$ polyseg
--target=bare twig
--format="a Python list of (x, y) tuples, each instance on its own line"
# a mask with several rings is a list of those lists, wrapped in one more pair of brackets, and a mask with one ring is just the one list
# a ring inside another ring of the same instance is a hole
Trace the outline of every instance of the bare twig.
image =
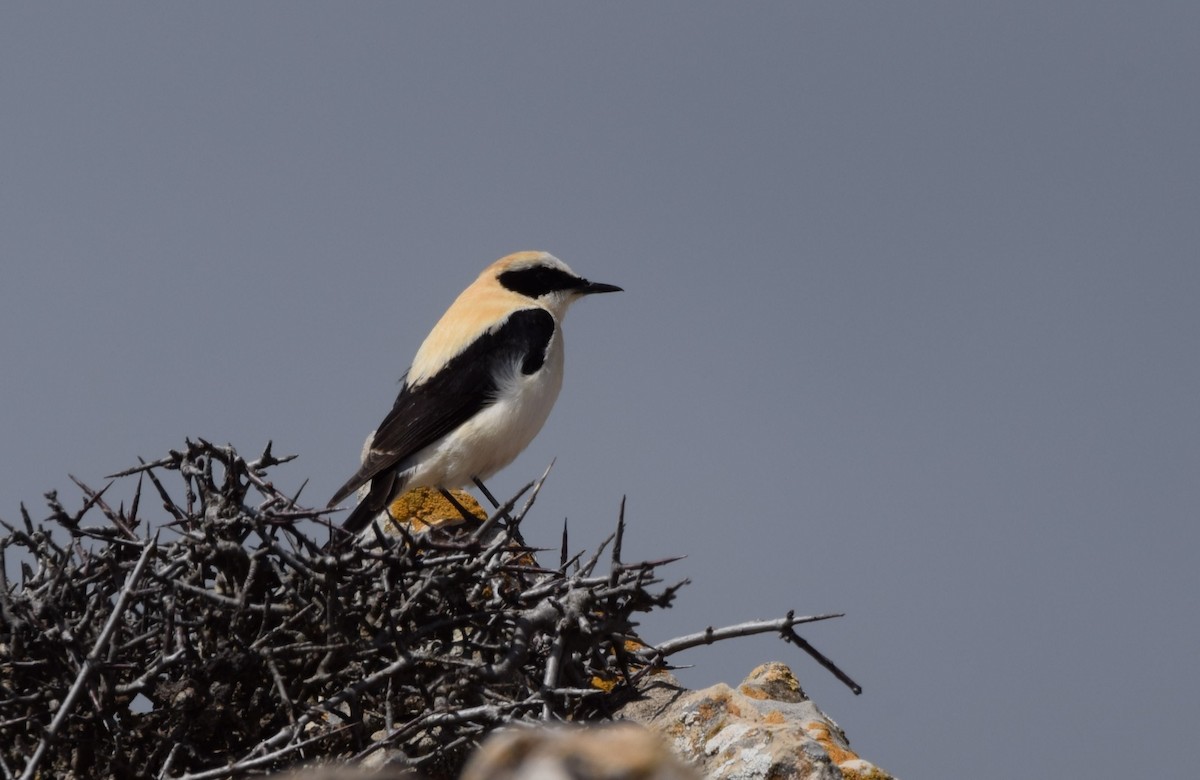
[[(348, 540), (327, 549), (311, 533), (324, 527), (329, 510), (307, 508), (278, 486), (272, 468), (292, 459), (274, 455), (270, 444), (250, 462), (229, 447), (198, 439), (168, 456), (112, 476), (136, 478), (138, 487), (127, 513), (81, 482), (83, 509), (70, 511), (51, 493), (48, 524), (36, 524), (22, 506), (23, 528), (1, 524), (0, 569), (10, 546), (19, 548), (24, 579), (14, 586), (0, 570), (0, 608), (14, 657), (0, 665), (0, 778), (14, 776), (13, 762), (26, 763), (23, 777), (61, 775), (85, 764), (95, 775), (208, 778), (266, 774), (317, 756), (350, 758), (387, 745), (435, 780), (455, 775), (466, 750), (499, 724), (557, 719), (581, 722), (605, 718), (654, 670), (685, 649), (735, 636), (774, 631), (803, 648), (845, 682), (850, 679), (794, 632), (793, 626), (835, 615), (745, 623), (646, 646), (638, 637), (639, 613), (668, 607), (685, 581), (664, 585), (660, 571), (677, 558), (628, 561), (626, 502), (622, 499), (615, 532), (594, 551), (571, 554), (565, 524), (557, 568), (543, 567), (519, 535), (550, 470), (501, 505), (483, 522), (417, 533), (400, 523), (374, 545)], [(134, 529), (167, 528), (166, 542), (141, 540)], [(163, 509), (141, 500), (140, 487), (152, 484)], [(150, 703), (135, 712), (133, 699)]]
[(157, 547), (157, 539), (147, 542), (138, 562), (128, 576), (109, 617), (101, 633), (92, 649), (85, 658), (73, 685), (60, 706), (21, 775), (21, 780), (29, 780), (36, 776), (37, 769), (50, 745), (54, 741), (67, 718), (71, 713), (113, 636), (128, 604), (131, 594)]
[(792, 628), (788, 627), (782, 631), (783, 636), (789, 641), (804, 650), (822, 666), (832, 673), (835, 677), (849, 688), (854, 694), (858, 695), (862, 693), (862, 688), (830, 659), (797, 634)]

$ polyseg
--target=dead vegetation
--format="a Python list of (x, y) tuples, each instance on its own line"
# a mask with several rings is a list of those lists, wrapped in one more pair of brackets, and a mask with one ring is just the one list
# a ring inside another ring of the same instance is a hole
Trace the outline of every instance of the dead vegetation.
[(792, 626), (835, 615), (783, 618), (706, 631), (651, 647), (637, 638), (635, 615), (669, 606), (683, 582), (664, 584), (659, 570), (670, 561), (622, 561), (623, 509), (613, 536), (595, 554), (569, 556), (565, 542), (556, 565), (546, 567), (520, 542), (519, 527), (540, 485), (531, 485), (491, 517), (441, 532), (380, 538), (377, 545), (327, 544), (325, 511), (305, 508), (271, 484), (268, 471), (291, 458), (274, 458), (270, 448), (250, 462), (231, 449), (200, 441), (115, 476), (116, 481), (137, 480), (130, 503), (111, 506), (99, 492), (81, 483), (83, 506), (71, 512), (49, 493), (49, 518), (35, 523), (26, 510), (0, 541), (0, 775), (6, 778), (63, 775), (214, 778), (263, 773), (318, 759), (351, 759), (388, 749), (390, 760), (435, 778), (455, 776), (470, 749), (495, 726), (512, 721), (600, 721), (637, 691), (638, 683), (685, 648), (751, 632), (779, 631), (856, 689), (836, 667), (795, 634)]

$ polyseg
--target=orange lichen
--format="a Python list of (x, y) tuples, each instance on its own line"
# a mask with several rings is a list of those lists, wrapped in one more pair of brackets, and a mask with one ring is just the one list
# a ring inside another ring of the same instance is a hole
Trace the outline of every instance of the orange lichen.
[(592, 687), (603, 691), (606, 693), (610, 693), (616, 688), (619, 683), (619, 678), (615, 677), (606, 678), (598, 676), (593, 676), (590, 681)]
[(766, 692), (760, 688), (745, 685), (739, 687), (740, 693), (749, 698), (759, 700), (766, 700), (769, 698)]
[[(393, 522), (404, 526), (409, 533), (420, 534), (432, 529), (444, 529), (460, 525), (466, 522), (461, 512), (436, 489), (428, 488), (418, 488), (399, 495), (388, 507), (388, 512)], [(463, 491), (449, 491), (456, 501), (473, 516), (483, 520), (487, 519), (487, 514), (474, 497)]]
[(834, 763), (839, 765), (844, 762), (859, 759), (858, 755), (832, 736), (826, 724), (819, 721), (809, 721), (804, 724), (805, 731), (824, 748), (826, 752)]
[(739, 691), (747, 697), (760, 700), (768, 699), (791, 702), (799, 702), (807, 698), (793, 672), (784, 664), (777, 662), (769, 662), (755, 668), (739, 687)]

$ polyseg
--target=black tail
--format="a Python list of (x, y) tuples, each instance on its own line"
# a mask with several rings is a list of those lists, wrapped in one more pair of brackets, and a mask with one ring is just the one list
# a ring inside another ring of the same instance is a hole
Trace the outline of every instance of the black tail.
[(334, 528), (332, 543), (343, 543), (356, 536), (370, 525), (379, 514), (383, 512), (393, 498), (397, 480), (392, 476), (377, 476), (372, 482), (368, 493), (344, 520), (340, 529)]

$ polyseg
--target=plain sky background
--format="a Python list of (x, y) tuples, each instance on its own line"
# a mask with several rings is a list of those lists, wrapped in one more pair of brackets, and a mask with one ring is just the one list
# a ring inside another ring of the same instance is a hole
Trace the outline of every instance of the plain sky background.
[(532, 543), (553, 546), (567, 517), (575, 548), (592, 547), (613, 529), (621, 495), (628, 495), (627, 557), (689, 556), (667, 571), (693, 580), (673, 609), (642, 624), (651, 641), (752, 618), (842, 610), (848, 615), (801, 632), (865, 686), (857, 698), (802, 653), (770, 636), (689, 651), (686, 684), (736, 683), (759, 662), (784, 659), (865, 757), (903, 778), (1140, 776), (1187, 763), (1200, 723), (1200, 354), (1200, 3), (1035, 3), (378, 3), (4, 4), (0, 21), (0, 518), (16, 522), (21, 501), (44, 517), (42, 492), (55, 487), (77, 504), (68, 473), (90, 482), (196, 437), (301, 456), (274, 476), (320, 505), (355, 468), (362, 439), (388, 409), (410, 357), (442, 311), (488, 262), (517, 249), (548, 249), (585, 275), (628, 291), (579, 303), (567, 317), (567, 378), (554, 414), (527, 453), (490, 482), (505, 495), (558, 461), (525, 531)]

